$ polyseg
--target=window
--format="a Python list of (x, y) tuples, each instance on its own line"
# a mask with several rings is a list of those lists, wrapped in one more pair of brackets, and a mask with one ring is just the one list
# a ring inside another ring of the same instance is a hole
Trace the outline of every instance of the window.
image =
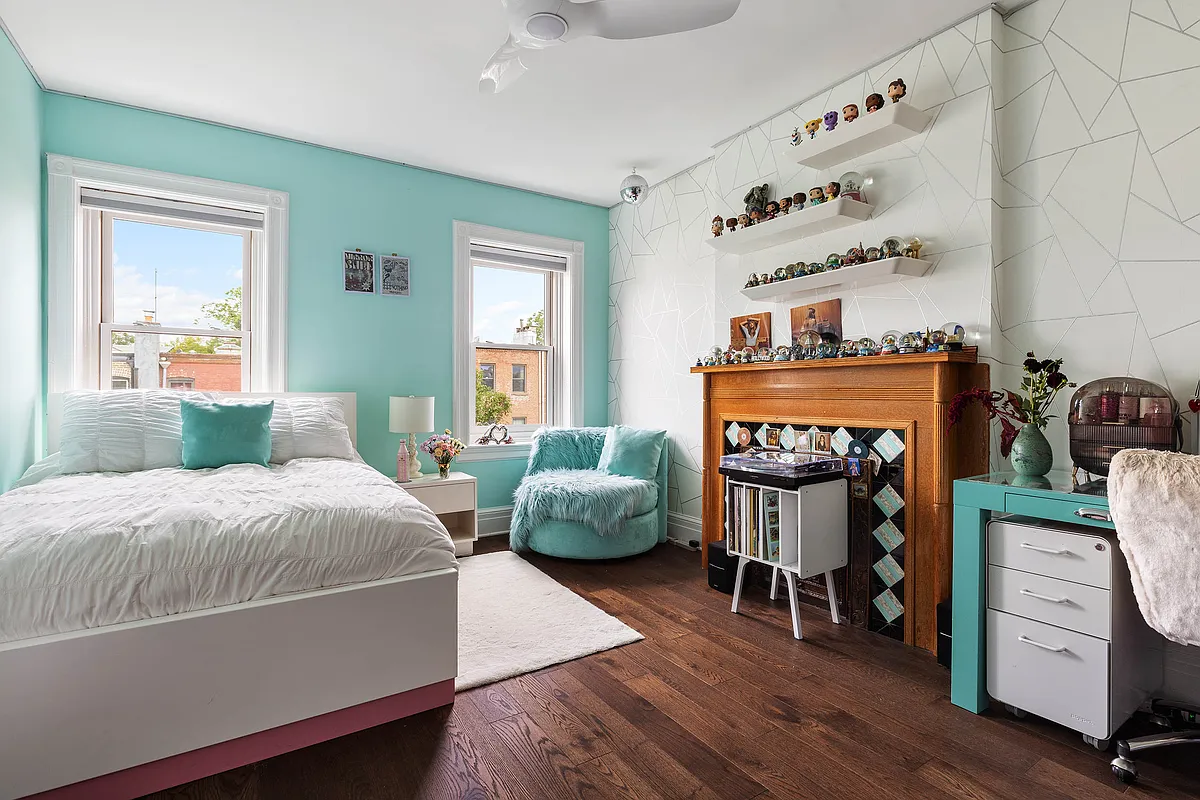
[[(532, 432), (542, 425), (574, 425), (580, 422), (581, 312), (577, 288), (582, 268), (582, 244), (455, 222), (455, 378), (454, 423), (456, 432), (470, 432), (462, 438), (473, 443), (461, 457), (466, 460), (521, 457), (527, 451)], [(516, 444), (506, 445), (476, 443), (489, 426), (505, 423)]]
[(242, 355), (251, 332), (246, 308), (249, 292), (244, 277), (252, 274), (254, 228), (179, 219), (168, 216), (108, 210), (98, 203), (108, 204), (116, 193), (84, 190), (81, 201), (83, 215), (94, 218), (101, 272), (101, 350), (110, 353), (106, 363), (101, 363), (101, 385), (119, 374), (129, 389), (160, 388), (238, 392), (250, 386), (251, 359)]
[(48, 391), (53, 392), (100, 387), (115, 389), (161, 388), (224, 391), (286, 391), (286, 270), (287, 194), (266, 190), (49, 155), (48, 160)]

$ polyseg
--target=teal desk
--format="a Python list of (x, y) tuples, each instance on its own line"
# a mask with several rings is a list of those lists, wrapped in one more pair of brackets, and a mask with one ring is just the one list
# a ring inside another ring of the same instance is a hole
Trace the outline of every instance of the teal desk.
[(954, 484), (952, 607), (953, 615), (951, 700), (955, 704), (976, 714), (988, 708), (985, 667), (987, 589), (986, 584), (986, 525), (993, 514), (1015, 514), (1038, 519), (1087, 525), (1112, 530), (1107, 497), (1073, 493), (1070, 472), (1054, 471), (1044, 478), (1025, 478), (1013, 472), (1004, 472), (957, 480)]

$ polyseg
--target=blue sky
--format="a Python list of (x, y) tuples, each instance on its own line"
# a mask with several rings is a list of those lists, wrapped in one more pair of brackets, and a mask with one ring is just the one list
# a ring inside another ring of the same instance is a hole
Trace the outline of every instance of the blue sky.
[(154, 309), (154, 283), (156, 267), (158, 272), (158, 322), (166, 326), (191, 325), (199, 318), (205, 326), (215, 323), (203, 320), (200, 307), (205, 303), (221, 299), (229, 288), (241, 285), (242, 236), (123, 220), (113, 220), (114, 281), (114, 322), (131, 323), (141, 319), (143, 311)]
[(474, 334), (479, 340), (500, 343), (511, 343), (519, 321), (528, 318), (545, 306), (545, 275), (536, 273), (476, 266), (474, 282)]

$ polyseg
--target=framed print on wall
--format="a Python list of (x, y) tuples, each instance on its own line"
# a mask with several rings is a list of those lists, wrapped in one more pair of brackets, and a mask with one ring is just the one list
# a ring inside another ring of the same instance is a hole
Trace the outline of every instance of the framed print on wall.
[(399, 257), (395, 252), (390, 255), (381, 255), (380, 260), (381, 284), (380, 290), (382, 295), (393, 296), (410, 296), (410, 270), (409, 257)]
[(352, 251), (344, 251), (343, 258), (343, 269), (344, 291), (352, 293), (375, 293), (375, 255), (371, 253), (365, 253), (357, 249)]
[(730, 318), (730, 338), (731, 348), (738, 350), (748, 347), (755, 348), (771, 346), (771, 311)]

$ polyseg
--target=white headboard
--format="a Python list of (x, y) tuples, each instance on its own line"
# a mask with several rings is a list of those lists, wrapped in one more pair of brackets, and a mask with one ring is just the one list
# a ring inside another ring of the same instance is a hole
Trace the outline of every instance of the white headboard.
[[(267, 399), (297, 397), (337, 397), (343, 400), (344, 414), (352, 444), (357, 448), (356, 409), (356, 392), (290, 392), (238, 393), (214, 392), (210, 394), (220, 399), (235, 399), (240, 398)], [(59, 437), (62, 415), (62, 393), (49, 394), (47, 401), (47, 453), (51, 454), (59, 451)]]

